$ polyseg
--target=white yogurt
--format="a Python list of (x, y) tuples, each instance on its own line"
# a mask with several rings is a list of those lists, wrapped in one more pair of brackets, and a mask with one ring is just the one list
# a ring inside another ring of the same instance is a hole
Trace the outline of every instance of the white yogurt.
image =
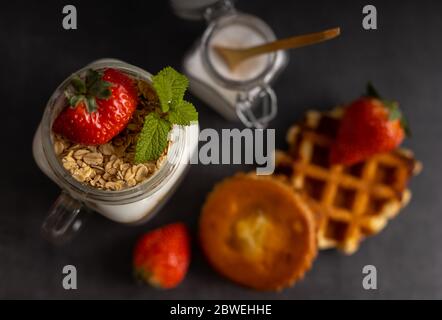
[[(87, 201), (85, 204), (90, 208), (98, 212), (108, 218), (117, 222), (124, 223), (134, 223), (142, 221), (151, 215), (164, 204), (177, 186), (184, 175), (188, 166), (188, 160), (196, 148), (198, 143), (198, 125), (193, 125), (185, 127), (187, 140), (184, 147), (183, 158), (170, 178), (161, 188), (152, 195), (143, 199), (127, 204), (110, 204), (98, 201)], [(33, 140), (33, 154), (36, 162), (40, 169), (51, 179), (59, 185), (58, 179), (50, 167), (44, 153), (41, 137), (41, 126), (39, 126)], [(148, 179), (145, 183), (149, 183)]]

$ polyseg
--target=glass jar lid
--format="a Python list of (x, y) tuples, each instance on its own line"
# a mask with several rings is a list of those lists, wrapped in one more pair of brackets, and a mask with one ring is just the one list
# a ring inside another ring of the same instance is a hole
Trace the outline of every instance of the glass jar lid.
[(233, 10), (233, 4), (234, 0), (170, 0), (170, 2), (172, 9), (176, 15), (184, 19), (193, 20), (204, 20), (202, 19), (210, 20), (215, 16), (219, 16), (229, 11)]
[(251, 58), (243, 62), (233, 71), (229, 70), (225, 62), (221, 60), (212, 46), (217, 45), (235, 48), (249, 47), (276, 40), (275, 35), (268, 25), (260, 19), (251, 15), (240, 13), (233, 13), (231, 14), (222, 16), (211, 23), (202, 38), (202, 57), (204, 66), (213, 79), (221, 85), (229, 89), (242, 90), (247, 90), (267, 82), (268, 75), (270, 75), (275, 63), (276, 57), (275, 52)]

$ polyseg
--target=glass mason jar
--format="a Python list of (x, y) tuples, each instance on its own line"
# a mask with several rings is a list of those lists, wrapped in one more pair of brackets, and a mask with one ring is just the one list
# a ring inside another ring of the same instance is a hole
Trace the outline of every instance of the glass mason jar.
[[(240, 47), (256, 45), (276, 40), (275, 34), (267, 24), (256, 16), (238, 12), (235, 8), (232, 0), (171, 0), (172, 7), (177, 15), (186, 19), (206, 19), (208, 26), (201, 38), (188, 53), (184, 60), (184, 71), (189, 78), (191, 92), (212, 107), (227, 119), (233, 121), (240, 119), (247, 127), (264, 128), (277, 114), (277, 98), (271, 86), (272, 83), (287, 65), (289, 55), (284, 51), (279, 51), (256, 57), (254, 61), (246, 61), (251, 68), (255, 68), (252, 76), (244, 78), (229, 77), (226, 72), (222, 72), (218, 66), (221, 62), (214, 53), (213, 46), (219, 34), (234, 26), (248, 30), (250, 37), (243, 37), (247, 41), (254, 37), (257, 43), (242, 43)], [(226, 42), (222, 44), (228, 47), (230, 43)], [(260, 59), (260, 64), (256, 63), (256, 59)]]
[[(169, 137), (171, 143), (165, 160), (157, 171), (148, 179), (139, 185), (118, 191), (100, 190), (79, 182), (65, 169), (55, 153), (53, 142), (52, 124), (58, 114), (66, 105), (64, 91), (70, 82), (72, 75), (60, 84), (48, 101), (42, 119), (34, 137), (33, 146), (33, 154), (36, 162), (40, 169), (62, 189), (62, 193), (51, 208), (49, 214), (43, 224), (42, 229), (44, 236), (54, 243), (62, 243), (70, 239), (82, 225), (82, 212), (88, 209), (95, 211), (116, 222), (128, 224), (138, 224), (146, 221), (154, 215), (171, 195), (182, 179), (188, 166), (191, 155), (196, 149), (198, 141), (198, 123), (186, 127), (174, 126)], [(101, 70), (105, 68), (115, 68), (136, 79), (141, 79), (147, 82), (151, 82), (151, 74), (139, 68), (121, 61), (112, 59), (105, 59), (96, 61), (77, 71), (76, 73), (82, 73), (88, 69)]]

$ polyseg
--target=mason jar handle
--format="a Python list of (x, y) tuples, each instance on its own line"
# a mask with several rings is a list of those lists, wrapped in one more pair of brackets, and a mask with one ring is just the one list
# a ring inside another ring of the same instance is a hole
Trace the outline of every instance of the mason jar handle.
[[(267, 85), (264, 85), (257, 94), (252, 97), (249, 92), (243, 94), (238, 96), (236, 106), (236, 112), (240, 120), (248, 127), (262, 129), (266, 128), (268, 124), (277, 114), (277, 98), (275, 93), (271, 87)], [(251, 109), (262, 109), (259, 116)]]
[(42, 225), (42, 234), (47, 240), (56, 245), (60, 245), (69, 241), (80, 229), (83, 223), (80, 212), (82, 212), (83, 203), (73, 198), (66, 192), (62, 192), (51, 208), (48, 215)]

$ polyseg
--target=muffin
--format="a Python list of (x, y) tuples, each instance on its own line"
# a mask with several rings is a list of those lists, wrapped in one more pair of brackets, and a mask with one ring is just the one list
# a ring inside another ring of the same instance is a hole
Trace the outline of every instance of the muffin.
[(213, 267), (221, 274), (233, 281), (244, 286), (259, 290), (278, 290), (290, 286), (300, 279), (311, 266), (317, 252), (315, 228), (315, 221), (311, 211), (303, 199), (284, 183), (274, 178), (258, 176), (251, 174), (238, 174), (219, 183), (209, 195), (203, 207), (200, 219), (199, 230), (201, 245), (206, 256)]

